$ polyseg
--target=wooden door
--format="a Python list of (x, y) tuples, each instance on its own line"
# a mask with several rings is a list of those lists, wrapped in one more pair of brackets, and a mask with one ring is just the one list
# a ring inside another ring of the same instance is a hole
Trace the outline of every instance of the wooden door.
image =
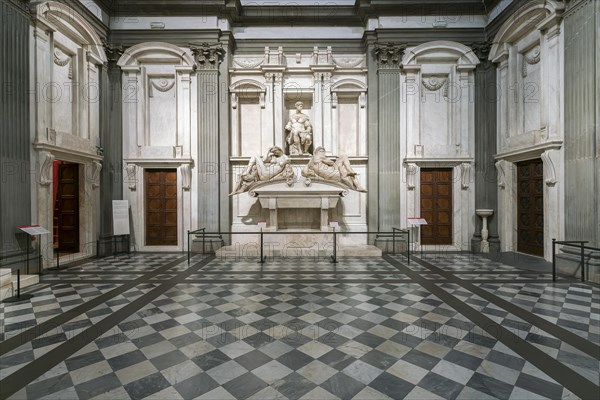
[(156, 169), (152, 170), (145, 170), (144, 174), (145, 178), (145, 203), (146, 217), (145, 221), (146, 231), (146, 245), (150, 246), (169, 245), (177, 246), (177, 174), (176, 169)]
[(421, 217), (427, 221), (427, 225), (421, 225), (421, 240), (423, 245), (447, 245), (452, 244), (452, 218), (453, 214), (452, 193), (452, 168), (444, 168), (442, 169), (421, 169), (420, 180), (420, 195)]
[(80, 243), (79, 236), (79, 164), (61, 163), (58, 167), (57, 209), (58, 239), (58, 247), (59, 251), (67, 251), (78, 252)]
[(524, 253), (540, 256), (544, 255), (544, 221), (543, 188), (543, 165), (541, 159), (536, 159), (523, 162), (517, 163), (517, 195), (518, 199), (517, 208), (518, 221), (517, 250)]

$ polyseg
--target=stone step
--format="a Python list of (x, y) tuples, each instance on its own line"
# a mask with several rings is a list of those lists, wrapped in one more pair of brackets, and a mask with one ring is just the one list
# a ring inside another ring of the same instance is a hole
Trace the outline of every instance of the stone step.
[[(301, 257), (324, 257), (332, 255), (333, 248), (299, 247), (275, 248), (266, 246), (263, 251), (263, 255), (269, 257), (283, 257), (296, 258)], [(367, 245), (357, 245), (353, 246), (339, 246), (337, 252), (338, 257), (350, 256), (357, 257), (362, 257), (366, 256), (375, 257), (381, 257), (382, 253), (381, 249), (375, 246)], [(218, 248), (215, 252), (218, 257), (230, 258), (245, 257), (257, 257), (259, 252), (259, 248), (253, 246), (240, 247), (242, 246), (225, 246)]]

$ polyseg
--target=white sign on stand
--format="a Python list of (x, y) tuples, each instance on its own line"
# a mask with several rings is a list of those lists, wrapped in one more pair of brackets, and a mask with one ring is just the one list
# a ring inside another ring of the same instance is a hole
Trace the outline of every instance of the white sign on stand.
[[(420, 226), (429, 224), (427, 222), (424, 218), (408, 218), (408, 223), (413, 227), (417, 227), (418, 232), (417, 233), (418, 242), (420, 243)], [(423, 247), (420, 245), (421, 251), (421, 256), (423, 251)], [(417, 240), (415, 240), (415, 243), (417, 243)]]
[(32, 236), (35, 236), (45, 234), (49, 234), (50, 232), (45, 228), (38, 225), (32, 225), (30, 226), (23, 226), (17, 227), (21, 230)]
[(113, 235), (130, 235), (129, 216), (129, 205), (127, 200), (112, 200), (113, 212)]

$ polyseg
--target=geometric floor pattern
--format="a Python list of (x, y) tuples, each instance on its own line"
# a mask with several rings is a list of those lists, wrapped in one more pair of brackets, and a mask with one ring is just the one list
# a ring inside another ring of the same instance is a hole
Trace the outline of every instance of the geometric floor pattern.
[(552, 283), (551, 274), (523, 270), (471, 254), (425, 254), (410, 260), (400, 256), (338, 258), (338, 265), (324, 258), (284, 259), (275, 257), (260, 265), (253, 259), (222, 259), (197, 255), (189, 262), (179, 254), (138, 253), (127, 256), (103, 258), (42, 276), (39, 284), (26, 290), (35, 296), (29, 302), (0, 305), (0, 398), (20, 399), (464, 399), (595, 398), (600, 391), (600, 288), (563, 277)]

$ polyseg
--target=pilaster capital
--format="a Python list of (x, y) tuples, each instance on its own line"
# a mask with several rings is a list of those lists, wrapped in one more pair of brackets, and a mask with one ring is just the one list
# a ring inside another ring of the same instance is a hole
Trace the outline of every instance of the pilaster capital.
[(374, 43), (374, 52), (377, 59), (379, 69), (400, 69), (402, 66), (401, 62), (404, 55), (404, 52), (407, 46), (403, 44), (389, 42), (384, 44), (378, 43)]
[(205, 70), (214, 70), (218, 69), (219, 65), (223, 60), (226, 52), (223, 48), (222, 43), (219, 42), (215, 43), (210, 43), (204, 42), (198, 45), (190, 44), (190, 48), (193, 54), (198, 69)]

